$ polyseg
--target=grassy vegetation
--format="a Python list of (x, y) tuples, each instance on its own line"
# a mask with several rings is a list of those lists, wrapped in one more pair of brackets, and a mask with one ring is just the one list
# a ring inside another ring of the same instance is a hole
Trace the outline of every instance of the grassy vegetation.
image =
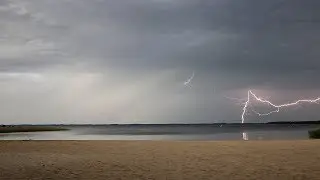
[(312, 139), (320, 139), (320, 129), (315, 130), (309, 131), (309, 137)]
[(69, 130), (61, 127), (47, 126), (45, 126), (25, 125), (18, 126), (20, 125), (14, 126), (6, 126), (2, 125), (0, 128), (0, 133), (6, 133), (23, 132), (33, 132), (50, 131), (60, 131)]

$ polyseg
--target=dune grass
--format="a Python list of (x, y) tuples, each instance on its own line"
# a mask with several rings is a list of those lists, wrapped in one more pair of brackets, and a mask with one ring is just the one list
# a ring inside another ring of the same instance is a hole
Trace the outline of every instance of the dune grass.
[(320, 129), (316, 129), (318, 130), (313, 130), (309, 131), (309, 137), (312, 139), (320, 139)]
[(60, 127), (49, 126), (45, 126), (27, 125), (17, 125), (15, 126), (1, 126), (0, 129), (0, 133), (7, 133), (24, 132), (33, 132), (50, 131), (63, 131), (68, 130), (68, 129)]

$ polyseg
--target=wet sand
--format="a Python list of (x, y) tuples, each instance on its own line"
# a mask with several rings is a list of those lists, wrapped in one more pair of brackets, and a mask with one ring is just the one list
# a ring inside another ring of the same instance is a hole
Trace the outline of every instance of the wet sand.
[(32, 180), (49, 179), (59, 180), (66, 179), (100, 180), (115, 179), (124, 179), (128, 180), (141, 179), (170, 179), (174, 180), (181, 179), (197, 180), (202, 179), (241, 179), (245, 180), (252, 179), (266, 179), (274, 180), (279, 179), (283, 180), (288, 179), (320, 179), (320, 140), (307, 140), (305, 141), (246, 141), (196, 142), (186, 141), (182, 142), (174, 141), (0, 141), (0, 179), (9, 180), (28, 179)]

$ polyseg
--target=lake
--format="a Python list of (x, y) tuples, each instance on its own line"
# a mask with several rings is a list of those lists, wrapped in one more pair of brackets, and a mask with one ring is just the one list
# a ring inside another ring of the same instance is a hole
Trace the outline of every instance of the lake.
[(312, 124), (243, 124), (245, 125), (237, 124), (225, 124), (221, 125), (213, 124), (177, 124), (179, 125), (171, 124), (166, 124), (164, 125), (62, 125), (62, 127), (68, 128), (68, 131), (42, 132), (13, 133), (5, 134), (0, 134), (0, 140), (200, 140), (269, 140), (298, 140), (309, 139), (307, 131), (319, 128), (320, 125)]

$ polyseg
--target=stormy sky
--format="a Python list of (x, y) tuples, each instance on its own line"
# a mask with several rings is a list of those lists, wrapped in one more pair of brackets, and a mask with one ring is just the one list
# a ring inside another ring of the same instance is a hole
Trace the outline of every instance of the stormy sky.
[[(23, 123), (194, 123), (241, 122), (242, 104), (237, 100), (228, 98), (246, 98), (248, 89), (251, 89), (260, 96), (267, 98), (277, 103), (283, 103), (301, 98), (312, 98), (320, 95), (320, 19), (320, 0), (154, 0), (0, 0), (0, 123), (8, 124)], [(251, 113), (246, 116), (246, 122), (261, 122), (283, 120), (320, 120), (319, 105), (302, 104), (267, 117), (258, 117)], [(183, 85), (194, 72), (195, 76), (187, 86)], [(257, 108), (268, 109), (261, 104), (257, 104)]]

